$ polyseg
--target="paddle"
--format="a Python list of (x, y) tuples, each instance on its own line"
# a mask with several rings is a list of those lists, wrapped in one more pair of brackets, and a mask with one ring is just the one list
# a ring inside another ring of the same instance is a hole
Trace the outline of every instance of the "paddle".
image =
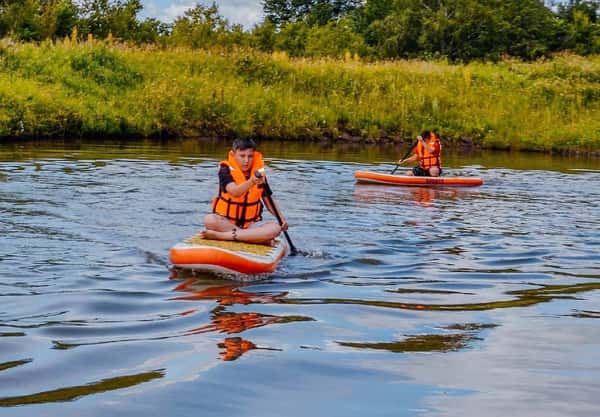
[[(417, 145), (418, 144), (418, 140), (417, 142), (415, 142), (413, 146), (410, 147), (410, 148), (405, 155), (400, 159), (402, 160), (406, 159), (412, 152)], [(396, 165), (394, 169), (392, 170), (391, 175), (393, 175), (400, 165), (397, 162)]]
[[(283, 222), (280, 214), (272, 198), (272, 191), (267, 181), (265, 181), (263, 185), (265, 190), (265, 196), (272, 208), (276, 218), (280, 226), (282, 226)], [(283, 231), (290, 248), (290, 255), (295, 256), (298, 252), (296, 248), (293, 244), (289, 235), (287, 231)], [(262, 177), (262, 173), (256, 170), (255, 175), (258, 179)]]

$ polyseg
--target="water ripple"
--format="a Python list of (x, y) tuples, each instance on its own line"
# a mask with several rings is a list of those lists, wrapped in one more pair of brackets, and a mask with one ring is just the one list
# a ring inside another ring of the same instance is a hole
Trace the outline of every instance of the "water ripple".
[(400, 150), (265, 144), (271, 187), (290, 224), (290, 235), (304, 256), (287, 257), (273, 274), (231, 281), (206, 273), (169, 271), (168, 248), (198, 230), (215, 191), (217, 165), (227, 148), (204, 141), (173, 143), (145, 142), (40, 148), (23, 144), (0, 146), (0, 308), (0, 406), (13, 415), (105, 415), (118, 407), (121, 415), (177, 414), (240, 415), (408, 415), (421, 407), (426, 415), (455, 415), (462, 400), (503, 408), (506, 398), (514, 398), (513, 381), (543, 396), (514, 403), (516, 415), (552, 415), (559, 400), (548, 383), (572, 388), (560, 391), (563, 400), (597, 410), (596, 397), (573, 394), (598, 387), (597, 355), (600, 293), (600, 196), (598, 166), (577, 160), (555, 160), (556, 169), (522, 170), (503, 155), (447, 155), (448, 175), (480, 175), (486, 183), (479, 189), (407, 188), (354, 184), (353, 172), (360, 169), (386, 171)]

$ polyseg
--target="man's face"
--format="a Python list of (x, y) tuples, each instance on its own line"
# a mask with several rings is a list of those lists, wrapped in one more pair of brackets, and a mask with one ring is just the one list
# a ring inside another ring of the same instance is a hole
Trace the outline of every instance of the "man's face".
[(234, 158), (242, 170), (246, 172), (250, 170), (252, 165), (254, 152), (254, 149), (250, 148), (245, 150), (234, 150)]

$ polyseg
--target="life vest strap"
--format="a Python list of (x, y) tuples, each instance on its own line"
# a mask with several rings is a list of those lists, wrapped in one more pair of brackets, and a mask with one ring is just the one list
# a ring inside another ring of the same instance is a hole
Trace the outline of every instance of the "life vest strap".
[[(247, 199), (243, 202), (237, 202), (219, 195), (214, 201), (213, 206), (213, 213), (219, 214), (228, 219), (236, 222), (235, 224), (239, 227), (244, 227), (246, 223), (253, 223), (262, 219), (262, 203), (260, 200), (252, 203), (248, 203)], [(227, 214), (218, 213), (216, 209), (219, 201), (225, 202), (227, 204), (225, 212)], [(246, 218), (246, 213), (248, 208), (256, 207), (255, 214), (252, 218)]]

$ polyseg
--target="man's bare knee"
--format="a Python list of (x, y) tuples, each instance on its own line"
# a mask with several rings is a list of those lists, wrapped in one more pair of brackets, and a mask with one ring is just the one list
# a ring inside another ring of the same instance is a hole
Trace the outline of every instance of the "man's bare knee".
[(269, 239), (271, 239), (275, 238), (281, 234), (282, 230), (280, 225), (273, 223), (270, 227), (269, 229), (270, 235)]
[(211, 214), (207, 214), (204, 218), (204, 223), (206, 228), (209, 229), (215, 230), (219, 229), (218, 225), (222, 223), (222, 222), (219, 216), (213, 213), (209, 213)]

